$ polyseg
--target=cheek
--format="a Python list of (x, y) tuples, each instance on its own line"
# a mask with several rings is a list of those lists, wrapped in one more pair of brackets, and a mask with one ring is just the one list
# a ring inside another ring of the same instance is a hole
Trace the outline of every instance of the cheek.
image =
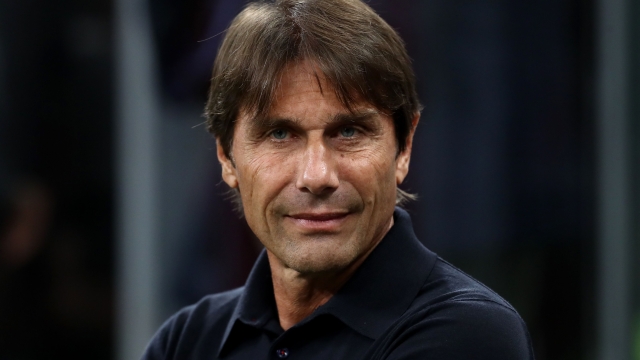
[(344, 179), (353, 184), (367, 203), (385, 201), (387, 197), (395, 199), (395, 157), (384, 147), (378, 147), (371, 150), (343, 160), (343, 173)]
[(292, 158), (279, 154), (257, 151), (251, 151), (243, 154), (245, 160), (242, 164), (238, 164), (238, 181), (240, 190), (245, 208), (250, 211), (263, 211), (269, 204), (282, 190), (287, 185), (290, 174), (288, 163)]

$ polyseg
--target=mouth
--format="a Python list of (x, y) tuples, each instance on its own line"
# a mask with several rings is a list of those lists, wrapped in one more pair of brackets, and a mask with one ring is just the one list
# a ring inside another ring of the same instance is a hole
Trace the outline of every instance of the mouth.
[(286, 216), (287, 219), (294, 223), (294, 225), (304, 231), (315, 232), (336, 232), (346, 220), (350, 214), (349, 212), (310, 212), (308, 213), (297, 213)]

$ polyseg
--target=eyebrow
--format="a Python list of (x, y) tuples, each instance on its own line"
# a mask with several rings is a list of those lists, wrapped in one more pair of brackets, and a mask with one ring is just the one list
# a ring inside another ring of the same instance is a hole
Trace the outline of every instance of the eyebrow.
[(250, 125), (251, 132), (256, 133), (261, 133), (268, 130), (276, 128), (297, 128), (301, 127), (301, 120), (295, 118), (273, 117), (257, 117), (253, 119)]
[[(258, 116), (253, 119), (250, 126), (251, 132), (255, 134), (262, 133), (268, 130), (276, 128), (301, 128), (303, 120), (298, 118), (272, 117), (266, 116), (264, 117)], [(354, 124), (373, 125), (375, 116), (380, 114), (380, 112), (374, 109), (365, 109), (352, 112), (354, 113), (348, 112), (335, 114), (326, 123), (335, 125), (352, 123)]]

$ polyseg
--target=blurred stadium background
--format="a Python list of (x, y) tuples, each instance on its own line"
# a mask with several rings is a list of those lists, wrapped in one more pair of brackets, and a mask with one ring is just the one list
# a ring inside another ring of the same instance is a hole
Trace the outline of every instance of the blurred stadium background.
[[(211, 66), (223, 31), (246, 2), (237, 0), (0, 0), (0, 360), (63, 359), (137, 359), (156, 328), (173, 312), (207, 294), (241, 285), (261, 247), (243, 222), (231, 210), (220, 176), (212, 138), (204, 130), (202, 114)], [(640, 86), (640, 2), (631, 0), (544, 0), (533, 2), (498, 0), (370, 0), (372, 6), (404, 37), (417, 74), (420, 96), (425, 107), (417, 133), (409, 178), (403, 188), (418, 194), (420, 200), (408, 206), (419, 237), (427, 246), (497, 291), (517, 308), (529, 326), (538, 359), (640, 360)]]

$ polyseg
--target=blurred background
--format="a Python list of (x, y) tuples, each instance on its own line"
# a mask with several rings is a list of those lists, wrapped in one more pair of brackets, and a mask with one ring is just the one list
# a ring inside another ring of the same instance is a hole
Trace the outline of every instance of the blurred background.
[[(261, 247), (244, 222), (233, 213), (220, 177), (213, 139), (204, 130), (202, 113), (213, 59), (225, 29), (246, 2), (237, 0), (0, 0), (0, 360), (61, 359), (137, 359), (155, 330), (170, 314), (208, 294), (242, 285)], [(419, 200), (408, 206), (419, 238), (435, 252), (496, 290), (516, 307), (529, 326), (538, 359), (640, 360), (640, 76), (640, 3), (632, 0), (544, 0), (533, 2), (498, 0), (370, 0), (370, 4), (401, 34), (413, 59), (421, 100), (425, 106), (416, 136), (410, 174), (403, 188), (419, 195)]]

